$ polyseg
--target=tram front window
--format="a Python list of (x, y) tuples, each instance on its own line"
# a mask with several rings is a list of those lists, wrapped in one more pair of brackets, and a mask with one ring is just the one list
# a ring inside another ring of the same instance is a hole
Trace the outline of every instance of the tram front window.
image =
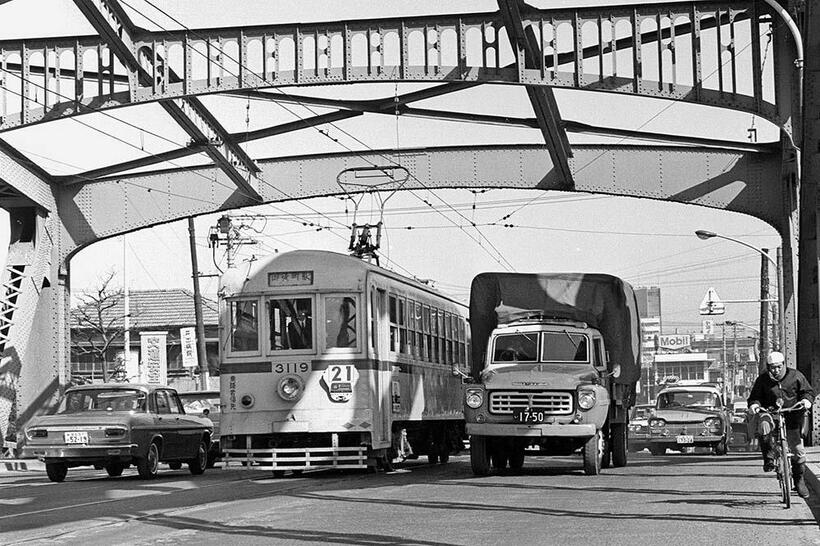
[(271, 299), (269, 307), (270, 319), (270, 346), (273, 351), (284, 350), (312, 349), (314, 345), (312, 323), (313, 311), (311, 298), (291, 298)]
[(253, 300), (239, 301), (231, 302), (231, 352), (254, 351), (258, 351), (258, 337), (259, 333), (258, 328), (257, 301)]
[(325, 298), (326, 336), (326, 347), (331, 348), (355, 348), (357, 344), (356, 311), (356, 300), (352, 297), (330, 296)]

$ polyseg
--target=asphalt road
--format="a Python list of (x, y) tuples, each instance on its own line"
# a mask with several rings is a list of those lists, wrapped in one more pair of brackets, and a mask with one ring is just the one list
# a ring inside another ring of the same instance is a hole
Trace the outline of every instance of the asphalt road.
[(820, 513), (816, 495), (807, 503), (797, 497), (789, 511), (780, 504), (775, 477), (762, 473), (756, 455), (743, 453), (724, 456), (670, 454), (656, 458), (645, 452), (632, 456), (628, 467), (604, 470), (600, 476), (584, 476), (579, 459), (528, 459), (522, 473), (473, 477), (467, 456), (456, 456), (446, 465), (430, 465), (418, 460), (391, 474), (313, 472), (277, 480), (263, 472), (234, 469), (213, 469), (196, 478), (185, 471), (162, 469), (158, 480), (142, 481), (129, 469), (121, 478), (108, 478), (104, 472), (72, 469), (65, 483), (53, 484), (40, 472), (0, 474), (0, 544), (199, 544), (356, 544), (360, 545), (593, 544), (725, 544), (820, 544), (820, 528), (812, 511)]

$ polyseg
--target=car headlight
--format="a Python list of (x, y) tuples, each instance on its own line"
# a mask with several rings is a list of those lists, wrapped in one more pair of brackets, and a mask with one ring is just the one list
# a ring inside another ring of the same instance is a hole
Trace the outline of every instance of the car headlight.
[(722, 420), (717, 417), (711, 417), (704, 420), (703, 424), (706, 429), (710, 432), (715, 434), (720, 432), (722, 428)]
[(483, 390), (471, 388), (466, 390), (466, 403), (470, 408), (475, 409), (479, 408), (483, 402)]
[(583, 390), (585, 391), (579, 391), (578, 396), (578, 405), (582, 410), (588, 410), (595, 406), (596, 400), (596, 395), (594, 391)]
[(666, 422), (662, 419), (656, 418), (654, 418), (649, 420), (649, 426), (653, 431), (662, 429), (666, 426)]
[(287, 401), (292, 401), (298, 399), (301, 395), (303, 391), (303, 381), (297, 376), (286, 376), (279, 381), (277, 392), (281, 398)]

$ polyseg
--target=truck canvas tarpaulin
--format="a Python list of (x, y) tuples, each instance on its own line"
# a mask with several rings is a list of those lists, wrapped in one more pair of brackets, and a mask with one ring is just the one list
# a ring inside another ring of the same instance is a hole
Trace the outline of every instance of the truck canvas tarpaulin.
[(518, 319), (537, 316), (581, 321), (600, 331), (610, 356), (610, 366), (621, 365), (620, 375), (614, 380), (621, 384), (634, 385), (640, 377), (640, 324), (635, 296), (631, 286), (617, 277), (605, 274), (563, 273), (480, 273), (472, 282), (470, 300), (470, 319), (473, 375), (477, 376), (484, 364), (483, 358), (489, 336), (496, 326)]

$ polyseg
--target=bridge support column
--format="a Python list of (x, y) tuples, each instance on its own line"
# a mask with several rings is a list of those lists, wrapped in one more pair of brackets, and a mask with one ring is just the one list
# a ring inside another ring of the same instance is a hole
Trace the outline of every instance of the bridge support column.
[(47, 213), (37, 207), (8, 208), (11, 227), (9, 250), (0, 288), (0, 432), (7, 442), (23, 441), (23, 427), (37, 412), (53, 405), (67, 380), (69, 361), (69, 289), (67, 269), (63, 263), (60, 241), (63, 230), (56, 213)]
[[(803, 38), (805, 55), (802, 110), (803, 130), (800, 186), (800, 253), (799, 260), (800, 284), (798, 347), (798, 367), (810, 379), (816, 391), (820, 389), (820, 294), (818, 287), (818, 257), (820, 253), (817, 218), (820, 207), (818, 200), (818, 181), (820, 177), (820, 9), (815, 2), (806, 2), (803, 24)], [(815, 399), (811, 445), (820, 445), (820, 396)]]

